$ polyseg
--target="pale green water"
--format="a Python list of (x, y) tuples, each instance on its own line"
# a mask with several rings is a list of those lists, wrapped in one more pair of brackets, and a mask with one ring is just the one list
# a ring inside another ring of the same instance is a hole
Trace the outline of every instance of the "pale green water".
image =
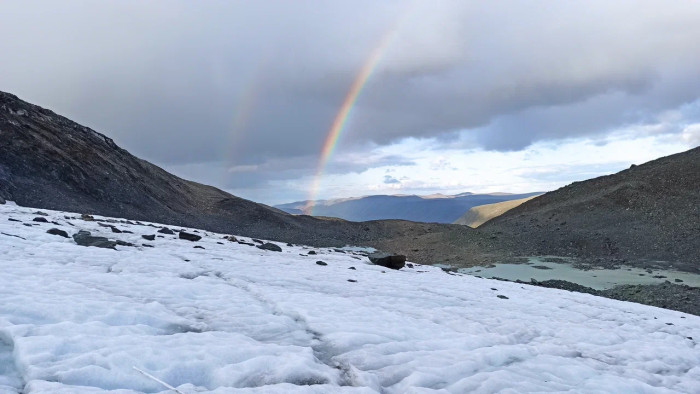
[[(691, 273), (663, 270), (652, 270), (652, 274), (642, 269), (623, 266), (618, 270), (600, 269), (585, 271), (577, 269), (570, 264), (562, 263), (544, 262), (535, 258), (531, 258), (529, 264), (496, 264), (493, 268), (480, 267), (460, 268), (457, 272), (487, 278), (497, 277), (509, 280), (520, 280), (528, 282), (532, 279), (539, 281), (555, 279), (564, 280), (599, 290), (611, 288), (617, 285), (630, 284), (655, 284), (667, 281), (674, 283), (683, 284), (695, 287), (700, 287), (700, 275)], [(533, 268), (533, 266), (544, 266), (551, 269), (543, 269)], [(665, 276), (665, 278), (654, 278), (654, 276)], [(678, 278), (683, 282), (674, 282)]]

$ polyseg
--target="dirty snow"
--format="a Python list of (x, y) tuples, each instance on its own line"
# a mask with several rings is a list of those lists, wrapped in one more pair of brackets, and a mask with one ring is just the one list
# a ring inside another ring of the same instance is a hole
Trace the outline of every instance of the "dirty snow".
[[(449, 275), (437, 268), (417, 265), (396, 272), (372, 264), (358, 252), (339, 253), (328, 249), (281, 245), (283, 252), (267, 251), (223, 239), (224, 235), (198, 230), (203, 240), (191, 242), (155, 232), (159, 228), (117, 221), (105, 224), (134, 233), (115, 233), (98, 222), (82, 221), (77, 214), (46, 211), (49, 223), (33, 222), (36, 209), (0, 204), (0, 393), (166, 393), (172, 391), (137, 371), (135, 367), (186, 393), (467, 393), (566, 392), (599, 393), (700, 393), (700, 318), (678, 312), (569, 292), (457, 275)], [(74, 234), (79, 230), (136, 244), (110, 249), (77, 246), (72, 239), (45, 233), (52, 227)], [(141, 238), (142, 234), (163, 235), (150, 242)], [(318, 255), (306, 255), (312, 248)]]

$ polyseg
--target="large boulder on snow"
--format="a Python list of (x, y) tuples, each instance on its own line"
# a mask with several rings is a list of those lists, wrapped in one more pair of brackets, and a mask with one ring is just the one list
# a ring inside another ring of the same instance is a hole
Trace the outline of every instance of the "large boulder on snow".
[(383, 266), (387, 268), (399, 270), (405, 266), (406, 256), (387, 253), (377, 252), (379, 253), (373, 253), (368, 255), (368, 257), (373, 264)]
[(74, 240), (78, 245), (85, 246), (89, 246), (114, 249), (117, 244), (115, 241), (112, 241), (104, 237), (100, 237), (92, 236), (90, 232), (82, 230), (72, 236)]
[(179, 238), (182, 239), (191, 241), (196, 242), (194, 241), (199, 241), (202, 237), (198, 235), (185, 232), (186, 231), (180, 231), (179, 234)]

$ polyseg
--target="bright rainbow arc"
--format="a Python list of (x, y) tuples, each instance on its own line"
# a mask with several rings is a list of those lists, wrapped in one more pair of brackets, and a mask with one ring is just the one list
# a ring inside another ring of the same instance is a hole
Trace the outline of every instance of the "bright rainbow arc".
[(367, 82), (375, 70), (387, 48), (396, 35), (396, 30), (394, 29), (384, 36), (379, 45), (375, 48), (351, 86), (350, 90), (333, 122), (322, 149), (322, 153), (306, 204), (303, 210), (303, 214), (312, 215), (314, 206), (314, 202), (319, 191), (323, 173), (336, 147), (357, 100)]

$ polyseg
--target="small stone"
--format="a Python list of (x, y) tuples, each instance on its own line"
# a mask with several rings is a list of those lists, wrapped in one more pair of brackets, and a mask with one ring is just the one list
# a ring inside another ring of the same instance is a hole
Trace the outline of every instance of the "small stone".
[(215, 242), (220, 245), (224, 245), (224, 243), (222, 242), (217, 242), (219, 241)]
[(223, 238), (231, 242), (238, 242), (237, 238), (235, 236), (231, 235), (230, 236), (226, 236)]
[(293, 247), (294, 245), (291, 243), (290, 243), (285, 244), (289, 247)]
[(155, 240), (156, 235), (154, 234), (150, 235), (142, 235), (141, 237), (146, 240), (153, 241)]
[(82, 214), (81, 217), (82, 220), (87, 221), (94, 221), (94, 217), (91, 215), (86, 214)]
[(496, 288), (491, 288), (491, 290), (495, 291), (499, 290)]
[(252, 239), (253, 242), (261, 244), (262, 244), (266, 243), (261, 240), (257, 239)]
[(122, 231), (114, 226), (110, 226), (111, 231), (114, 233), (122, 233)]
[(275, 244), (271, 243), (265, 243), (261, 245), (257, 245), (256, 247), (263, 250), (266, 250), (278, 252), (282, 252), (282, 248), (279, 246)]
[(326, 262), (322, 261), (316, 261), (316, 264), (322, 266), (327, 266), (328, 264)]
[(36, 217), (32, 220), (35, 222), (49, 223), (48, 222), (48, 220), (46, 218), (42, 217)]
[(61, 230), (56, 228), (52, 228), (47, 231), (48, 234), (56, 235), (61, 236), (67, 238), (69, 238), (69, 236), (66, 231)]
[(682, 283), (684, 281), (680, 279), (674, 279), (674, 282), (678, 283)]
[(132, 243), (120, 240), (116, 240), (117, 245), (126, 246), (135, 246)]
[(143, 247), (148, 247), (152, 248), (155, 246), (148, 244), (142, 244)]
[(414, 265), (412, 263), (408, 263), (405, 265), (409, 268), (414, 268)]
[(20, 220), (12, 218), (9, 218), (8, 221), (17, 222), (21, 222)]
[(347, 281), (350, 282), (355, 283), (358, 281), (353, 279), (348, 279)]
[(310, 251), (306, 254), (311, 255), (315, 255), (317, 254), (316, 251), (310, 250), (312, 251)]
[(194, 246), (194, 248), (199, 249), (206, 249), (204, 247), (197, 245), (198, 246)]
[(497, 295), (498, 298), (503, 299), (509, 299), (507, 296), (503, 295)]
[(352, 266), (348, 268), (351, 270), (356, 270), (356, 268)]
[(194, 234), (188, 233), (184, 231), (180, 231), (178, 236), (180, 240), (181, 239), (182, 239), (194, 242), (199, 241), (201, 238), (201, 236)]
[(156, 232), (163, 234), (173, 235), (175, 233), (172, 230), (166, 227), (164, 227), (159, 230)]
[(672, 323), (665, 323), (665, 324), (670, 326), (671, 325), (675, 325)]

